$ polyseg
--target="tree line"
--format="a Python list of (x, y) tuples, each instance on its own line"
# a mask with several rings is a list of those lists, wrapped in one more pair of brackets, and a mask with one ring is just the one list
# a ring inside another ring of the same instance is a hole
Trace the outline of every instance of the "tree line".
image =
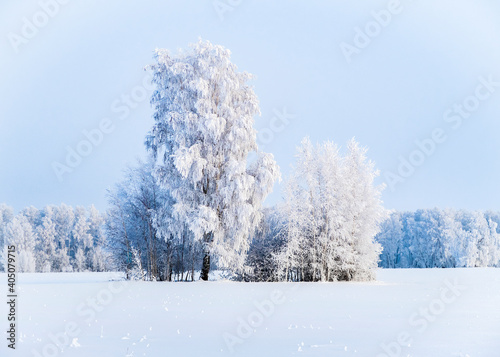
[[(15, 215), (13, 209), (1, 203), (0, 208), (0, 246), (15, 245), (17, 250), (17, 268), (19, 272), (72, 272), (93, 271), (97, 272), (106, 270), (110, 263), (110, 253), (105, 250), (106, 238), (102, 229), (104, 218), (93, 205), (88, 209), (81, 207), (73, 208), (64, 204), (57, 206), (48, 206), (40, 210), (34, 207), (27, 207)], [(0, 261), (0, 269), (4, 269), (5, 256)]]
[(500, 267), (500, 213), (488, 211), (484, 212), (434, 208), (436, 209), (423, 209), (412, 212), (393, 212), (387, 220), (381, 225), (381, 231), (375, 239), (384, 247), (380, 257), (380, 266), (386, 268), (418, 268), (483, 267)]

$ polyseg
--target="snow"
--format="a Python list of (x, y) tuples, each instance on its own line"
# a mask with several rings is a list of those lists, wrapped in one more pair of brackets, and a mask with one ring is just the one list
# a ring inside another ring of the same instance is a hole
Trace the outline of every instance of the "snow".
[[(1, 356), (228, 356), (440, 356), (498, 356), (500, 345), (500, 269), (488, 268), (462, 269), (420, 269), (377, 270), (377, 281), (367, 282), (307, 283), (243, 283), (224, 281), (181, 283), (127, 282), (120, 280), (120, 273), (73, 273), (19, 274), (18, 327), (18, 347), (16, 351), (7, 350), (5, 341), (0, 348)], [(0, 273), (0, 294), (6, 297), (6, 275)], [(55, 350), (51, 337), (59, 341), (64, 352)], [(7, 316), (6, 304), (2, 304), (0, 316)], [(254, 326), (250, 329), (242, 327), (250, 321)], [(384, 352), (382, 343), (390, 348), (391, 353)], [(7, 320), (2, 318), (2, 329), (7, 327)], [(68, 336), (61, 334), (66, 328)]]

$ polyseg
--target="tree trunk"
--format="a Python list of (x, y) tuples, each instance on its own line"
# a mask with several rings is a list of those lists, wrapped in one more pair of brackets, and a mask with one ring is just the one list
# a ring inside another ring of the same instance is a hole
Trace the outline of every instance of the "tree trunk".
[(195, 264), (195, 260), (194, 247), (193, 250), (192, 257), (191, 274), (191, 281), (194, 281), (194, 272)]
[(214, 233), (210, 232), (204, 234), (204, 255), (202, 269), (200, 279), (206, 281), (208, 280), (208, 276), (210, 269), (210, 246), (213, 240), (213, 234)]
[(207, 282), (210, 269), (210, 255), (208, 251), (205, 251), (204, 257), (203, 260), (203, 264), (200, 278), (205, 281)]

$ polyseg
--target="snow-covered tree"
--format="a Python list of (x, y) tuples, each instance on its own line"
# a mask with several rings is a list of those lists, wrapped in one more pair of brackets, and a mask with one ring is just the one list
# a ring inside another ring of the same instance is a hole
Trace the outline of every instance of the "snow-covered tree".
[(286, 244), (276, 257), (280, 265), (282, 277), (287, 280), (309, 281), (362, 280), (373, 280), (373, 271), (377, 265), (381, 246), (373, 240), (379, 229), (379, 224), (386, 215), (380, 200), (381, 187), (376, 187), (373, 182), (378, 173), (365, 155), (366, 149), (362, 148), (353, 140), (348, 143), (348, 154), (342, 158), (336, 145), (330, 142), (314, 147), (307, 137), (298, 149), (297, 163), (291, 176), (287, 183), (284, 213), (286, 220)]
[(109, 192), (109, 200), (110, 206), (106, 220), (106, 233), (108, 237), (108, 245), (113, 254), (117, 267), (126, 271), (128, 277), (137, 264), (137, 257), (134, 257), (134, 249), (138, 256), (149, 280), (172, 280), (173, 272), (178, 273), (182, 279), (188, 267), (189, 253), (186, 248), (190, 246), (185, 230), (172, 216), (172, 208), (173, 202), (167, 191), (159, 186), (153, 174), (154, 163), (150, 161), (144, 162), (139, 161), (137, 167), (131, 167), (125, 171), (125, 178)]
[(380, 233), (376, 236), (376, 240), (380, 243), (383, 248), (383, 250), (380, 256), (380, 265), (389, 268), (397, 268), (401, 266), (402, 250), (402, 241), (403, 237), (401, 219), (401, 214), (398, 212), (392, 212), (387, 220), (384, 221), (381, 225)]
[(354, 243), (354, 248), (357, 258), (354, 263), (355, 269), (351, 272), (347, 272), (347, 280), (353, 279), (358, 280), (369, 280), (374, 279), (374, 270), (377, 266), (381, 248), (374, 238), (380, 229), (379, 225), (387, 217), (387, 211), (382, 207), (381, 194), (384, 186), (375, 186), (374, 181), (380, 172), (374, 168), (374, 163), (366, 158), (367, 148), (361, 147), (353, 138), (348, 144), (348, 152), (344, 160), (342, 175), (347, 185), (347, 199), (342, 211), (347, 225), (349, 239)]
[(41, 225), (37, 227), (37, 251), (39, 255), (39, 259), (37, 259), (37, 271), (42, 272), (51, 272), (54, 268), (58, 269), (55, 265), (55, 256), (57, 247), (55, 242), (56, 232), (55, 224), (52, 219), (52, 209), (48, 206), (45, 211), (45, 216), (42, 218)]
[(281, 205), (271, 208), (265, 208), (263, 211), (263, 216), (261, 221), (253, 236), (246, 259), (246, 265), (249, 271), (240, 277), (243, 280), (250, 281), (269, 282), (278, 280), (278, 267), (277, 262), (274, 256), (279, 253), (283, 246), (285, 240), (284, 219), (282, 212), (282, 206)]
[(6, 234), (6, 245), (15, 245), (17, 253), (16, 265), (19, 272), (35, 272), (36, 265), (35, 254), (36, 256), (35, 248), (36, 244), (35, 237), (31, 224), (26, 217), (22, 215), (18, 215), (7, 225)]
[(41, 224), (42, 212), (32, 205), (21, 210), (20, 214), (21, 214), (26, 217), (32, 226), (33, 227), (37, 227)]
[(95, 207), (96, 206), (92, 205), (91, 206), (88, 213), (89, 233), (92, 238), (92, 246), (89, 251), (87, 255), (87, 264), (91, 269), (92, 271), (99, 272), (105, 271), (106, 267), (106, 262), (108, 258), (107, 253), (101, 248), (106, 245), (106, 241), (105, 236), (102, 229), (104, 222), (104, 218)]
[(76, 207), (75, 212), (75, 222), (73, 227), (72, 234), (74, 240), (75, 248), (75, 264), (78, 271), (92, 270), (90, 265), (93, 249), (93, 238), (90, 232), (90, 227), (89, 223), (87, 219), (86, 212), (85, 208), (81, 207)]
[(74, 223), (74, 215), (73, 208), (62, 203), (60, 206), (52, 208), (54, 212), (54, 217), (53, 219), (55, 224), (56, 234), (55, 240), (57, 245), (55, 256), (56, 263), (58, 271), (72, 271), (73, 269), (70, 262), (70, 250), (74, 244), (72, 234), (72, 230)]
[(492, 211), (488, 211), (484, 214), (490, 225), (495, 227), (495, 231), (491, 231), (491, 236), (489, 244), (489, 251), (490, 257), (489, 262), (490, 260), (489, 266), (500, 267), (500, 213), (490, 212)]
[(83, 272), (86, 271), (86, 259), (84, 249), (84, 247), (80, 245), (76, 248), (75, 258), (74, 259), (74, 263), (75, 271), (79, 272)]
[(4, 271), (4, 260), (3, 256), (5, 244), (5, 237), (7, 233), (7, 226), (12, 220), (14, 216), (13, 209), (5, 204), (0, 204), (0, 271)]
[[(258, 152), (253, 116), (259, 113), (257, 97), (247, 82), (252, 77), (247, 73), (240, 73), (230, 59), (230, 52), (222, 47), (201, 40), (187, 52), (172, 56), (164, 49), (155, 50), (156, 64), (150, 66), (156, 88), (151, 101), (155, 111), (154, 117), (155, 123), (146, 140), (147, 146), (158, 160), (157, 176), (162, 186), (170, 192), (174, 200), (173, 214), (193, 235), (195, 240), (203, 244), (204, 251), (201, 278), (207, 281), (212, 256), (217, 258), (218, 267), (240, 272), (244, 268), (245, 255), (249, 247), (249, 237), (261, 218), (261, 203), (270, 192), (274, 183), (279, 178), (279, 171), (272, 155)], [(249, 155), (255, 152), (255, 162), (248, 163)]]
[(108, 244), (108, 248), (112, 254), (115, 269), (125, 272), (128, 280), (133, 266), (132, 247), (131, 237), (129, 233), (130, 217), (127, 204), (128, 198), (126, 187), (122, 183), (118, 183), (113, 190), (109, 190), (108, 195), (108, 203), (110, 207), (106, 213), (105, 224), (105, 228)]

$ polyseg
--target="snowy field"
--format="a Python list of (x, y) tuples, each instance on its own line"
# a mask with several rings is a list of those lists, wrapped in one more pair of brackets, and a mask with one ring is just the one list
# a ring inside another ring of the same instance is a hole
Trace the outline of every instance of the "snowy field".
[[(470, 269), (378, 270), (378, 281), (369, 283), (251, 283), (219, 282), (169, 283), (120, 282), (120, 275), (95, 273), (20, 274), (18, 310), (19, 336), (17, 350), (9, 351), (3, 338), (0, 356), (107, 356), (325, 356), (440, 356), (500, 357), (500, 269), (479, 268)], [(2, 305), (2, 329), (7, 329), (6, 304)], [(3, 273), (0, 291), (6, 300), (6, 277)]]

